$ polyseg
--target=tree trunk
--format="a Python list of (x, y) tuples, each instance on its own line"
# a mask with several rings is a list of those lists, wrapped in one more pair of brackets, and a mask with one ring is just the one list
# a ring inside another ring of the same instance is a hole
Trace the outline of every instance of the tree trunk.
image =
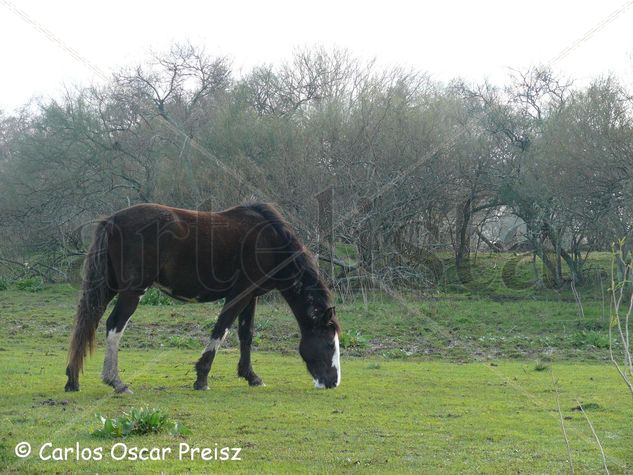
[(465, 262), (467, 262), (470, 256), (470, 234), (467, 232), (470, 225), (471, 217), (471, 207), (472, 201), (468, 198), (458, 212), (458, 217), (456, 233), (456, 241), (455, 260), (458, 271), (461, 271), (464, 267)]

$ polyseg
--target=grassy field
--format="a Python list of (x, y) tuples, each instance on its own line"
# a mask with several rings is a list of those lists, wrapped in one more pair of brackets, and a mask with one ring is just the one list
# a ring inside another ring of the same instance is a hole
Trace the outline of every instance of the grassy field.
[[(529, 287), (530, 269), (524, 264), (509, 281), (499, 257), (487, 256), (468, 283), (452, 281), (440, 289), (424, 294), (372, 294), (338, 303), (337, 311), (344, 327), (342, 358), (343, 386), (331, 391), (316, 391), (296, 351), (299, 331), (285, 304), (273, 298), (259, 303), (253, 366), (268, 386), (253, 389), (236, 377), (237, 341), (233, 331), (213, 366), (209, 392), (192, 391), (193, 365), (217, 316), (219, 305), (181, 305), (151, 294), (135, 314), (122, 341), (120, 364), (123, 378), (136, 394), (117, 396), (99, 381), (103, 344), (87, 364), (80, 393), (63, 393), (66, 350), (77, 293), (68, 285), (11, 287), (0, 292), (0, 419), (4, 429), (0, 434), (0, 466), (5, 473), (160, 473), (216, 471), (243, 472), (383, 472), (552, 473), (570, 471), (557, 403), (557, 393), (577, 474), (602, 471), (601, 452), (577, 403), (581, 401), (604, 447), (611, 473), (633, 472), (633, 400), (608, 360), (608, 309), (603, 309), (600, 286), (594, 282), (582, 291), (585, 317), (581, 316), (572, 294)], [(113, 460), (109, 449), (119, 441), (95, 438), (91, 433), (99, 426), (96, 412), (113, 418), (132, 407), (159, 407), (191, 430), (189, 436), (158, 434), (125, 438), (128, 447), (168, 447), (173, 451), (160, 461)], [(39, 460), (38, 451), (47, 441), (58, 447), (104, 448), (102, 461)], [(241, 447), (240, 461), (178, 460), (180, 443), (198, 447)], [(14, 453), (15, 444), (24, 441), (31, 443), (35, 454), (21, 460)]]

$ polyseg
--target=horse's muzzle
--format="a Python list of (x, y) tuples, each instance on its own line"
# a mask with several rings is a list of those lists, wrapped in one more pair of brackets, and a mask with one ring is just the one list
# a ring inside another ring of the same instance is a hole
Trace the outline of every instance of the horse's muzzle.
[(330, 381), (328, 381), (324, 383), (314, 378), (314, 382), (315, 388), (320, 389), (331, 389), (337, 387), (337, 382), (336, 380)]

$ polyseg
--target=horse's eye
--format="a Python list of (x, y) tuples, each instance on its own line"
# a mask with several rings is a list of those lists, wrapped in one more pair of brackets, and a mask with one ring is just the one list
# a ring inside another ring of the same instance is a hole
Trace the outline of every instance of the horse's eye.
[(335, 344), (333, 343), (329, 343), (328, 345), (328, 349), (333, 350), (335, 349)]

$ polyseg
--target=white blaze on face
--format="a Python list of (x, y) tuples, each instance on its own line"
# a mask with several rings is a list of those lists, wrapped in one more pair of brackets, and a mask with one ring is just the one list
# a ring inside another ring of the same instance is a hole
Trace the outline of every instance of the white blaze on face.
[(338, 333), (335, 333), (334, 341), (335, 349), (334, 354), (332, 360), (332, 367), (336, 368), (337, 374), (337, 381), (336, 385), (339, 386), (341, 381), (340, 355), (340, 347)]
[[(335, 334), (334, 341), (334, 353), (332, 357), (332, 367), (336, 369), (337, 374), (336, 387), (340, 385), (341, 380), (340, 357), (340, 347), (338, 334)], [(320, 389), (325, 388), (325, 384), (317, 379), (313, 379), (315, 388)]]

